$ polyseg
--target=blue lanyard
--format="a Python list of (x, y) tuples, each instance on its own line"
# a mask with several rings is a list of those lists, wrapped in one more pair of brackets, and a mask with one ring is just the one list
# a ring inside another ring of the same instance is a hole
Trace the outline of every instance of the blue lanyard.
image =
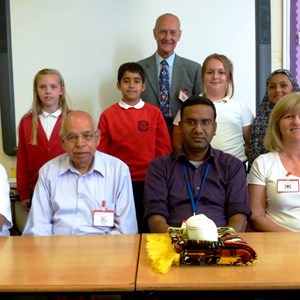
[(199, 204), (200, 199), (204, 186), (209, 170), (211, 166), (211, 163), (208, 163), (207, 165), (203, 179), (198, 197), (196, 203), (195, 202), (191, 186), (187, 168), (186, 164), (183, 164), (184, 172), (184, 176), (188, 190), (192, 206), (193, 211), (193, 215), (196, 215), (197, 211), (197, 208)]

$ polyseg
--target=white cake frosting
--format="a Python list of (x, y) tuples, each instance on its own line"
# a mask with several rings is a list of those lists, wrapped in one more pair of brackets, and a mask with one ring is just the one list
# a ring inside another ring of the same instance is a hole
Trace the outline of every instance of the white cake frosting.
[(218, 232), (216, 224), (210, 219), (203, 214), (198, 214), (200, 215), (195, 215), (186, 220), (186, 226), (188, 234), (188, 238), (192, 240), (203, 240), (214, 241), (218, 241)]

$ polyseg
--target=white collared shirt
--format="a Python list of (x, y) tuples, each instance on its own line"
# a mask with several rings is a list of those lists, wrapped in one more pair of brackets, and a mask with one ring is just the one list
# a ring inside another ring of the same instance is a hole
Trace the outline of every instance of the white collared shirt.
[(43, 111), (39, 116), (41, 122), (44, 130), (49, 141), (54, 127), (58, 118), (61, 114), (62, 112), (61, 108), (55, 112), (51, 114), (50, 114), (47, 112)]
[[(126, 164), (119, 159), (96, 150), (92, 165), (88, 173), (82, 175), (76, 170), (67, 154), (63, 154), (47, 162), (40, 170), (39, 178), (36, 187), (32, 200), (32, 205), (23, 231), (23, 235), (37, 235), (41, 236), (58, 235), (114, 234), (135, 234), (138, 232), (132, 187), (132, 183), (129, 168)], [(93, 225), (93, 212), (96, 210), (101, 210), (103, 200), (106, 200), (106, 209), (114, 211), (114, 226), (110, 227)], [(66, 187), (68, 187), (68, 191), (66, 194)]]
[(2, 164), (0, 164), (0, 200), (1, 198), (0, 205), (0, 214), (4, 216), (4, 222), (2, 228), (1, 230), (0, 228), (0, 236), (9, 236), (10, 234), (9, 229), (12, 228), (12, 219), (11, 206), (9, 194), (10, 190), (10, 188), (6, 171)]
[(144, 105), (145, 103), (141, 98), (140, 100), (137, 104), (132, 106), (130, 105), (129, 105), (123, 101), (121, 100), (119, 103), (120, 107), (124, 108), (125, 109), (133, 108), (137, 109), (141, 109)]
[(215, 100), (213, 101), (215, 105), (215, 103), (218, 103), (223, 102), (227, 103), (228, 101), (229, 100), (230, 100), (229, 96), (225, 96), (225, 97), (219, 100)]

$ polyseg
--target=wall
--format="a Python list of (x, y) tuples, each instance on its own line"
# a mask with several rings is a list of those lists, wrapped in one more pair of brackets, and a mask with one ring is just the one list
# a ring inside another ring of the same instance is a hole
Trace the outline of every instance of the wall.
[[(193, 0), (180, 1), (130, 0), (123, 1), (75, 0), (71, 2), (67, 0), (40, 1), (36, 0), (11, 0), (14, 78), (16, 111), (16, 123), (22, 115), (30, 107), (32, 99), (32, 80), (38, 70), (47, 66), (59, 69), (65, 78), (67, 88), (74, 109), (87, 109), (97, 120), (102, 110), (114, 102), (118, 101), (120, 96), (115, 86), (117, 68), (125, 61), (134, 61), (153, 54), (156, 46), (152, 31), (156, 17), (165, 12), (173, 12), (181, 18), (183, 34), (176, 50), (178, 54), (200, 62), (209, 54), (213, 52), (224, 53), (231, 58), (235, 66), (236, 98), (246, 102), (255, 113), (255, 78), (254, 31), (254, 0), (227, 0), (225, 4), (222, 0), (203, 1)], [(272, 68), (280, 68), (280, 47), (277, 42), (283, 39), (279, 22), (282, 18), (281, 11), (281, 0), (272, 0)], [(0, 141), (0, 160), (8, 172), (15, 164), (16, 158), (6, 156), (2, 150), (2, 141)], [(116, 11), (116, 18), (107, 12)], [(186, 7), (193, 7), (194, 14)], [(88, 20), (82, 18), (83, 14), (88, 16)], [(239, 42), (247, 36), (245, 43)], [(273, 53), (273, 40), (276, 42)]]
[(272, 71), (283, 67), (283, 30), (282, 32), (283, 26), (283, 1), (286, 1), (284, 0), (271, 0), (271, 34), (272, 62)]

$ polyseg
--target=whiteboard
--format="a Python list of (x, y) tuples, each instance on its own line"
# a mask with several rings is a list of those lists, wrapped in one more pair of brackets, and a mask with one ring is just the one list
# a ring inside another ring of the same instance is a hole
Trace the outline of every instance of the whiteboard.
[(121, 95), (116, 87), (118, 67), (124, 62), (137, 61), (153, 54), (156, 49), (156, 42), (153, 36), (153, 29), (157, 16), (169, 12), (178, 16), (181, 22), (182, 36), (174, 51), (179, 55), (202, 63), (206, 56), (216, 52), (224, 54), (232, 60), (234, 67), (235, 93), (234, 98), (245, 102), (254, 113), (256, 109), (255, 64), (255, 0), (208, 0), (172, 0), (168, 1), (154, 0), (11, 0), (10, 2), (15, 113), (17, 126), (22, 116), (31, 106), (33, 94), (33, 77), (42, 68), (54, 68), (60, 71), (65, 80), (67, 92), (71, 100), (72, 108), (89, 111), (97, 123), (102, 110), (120, 100)]

